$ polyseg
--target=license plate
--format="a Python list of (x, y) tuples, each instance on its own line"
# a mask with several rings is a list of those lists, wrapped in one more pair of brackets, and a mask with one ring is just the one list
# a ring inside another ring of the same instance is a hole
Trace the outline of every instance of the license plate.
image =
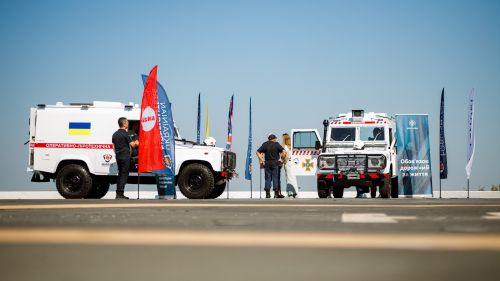
[(347, 177), (347, 179), (351, 180), (355, 179), (359, 179), (359, 177), (360, 179), (359, 174), (348, 174)]

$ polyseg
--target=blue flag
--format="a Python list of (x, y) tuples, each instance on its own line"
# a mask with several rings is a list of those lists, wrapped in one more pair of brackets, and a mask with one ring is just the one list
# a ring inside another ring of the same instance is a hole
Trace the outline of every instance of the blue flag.
[(447, 165), (447, 157), (446, 146), (444, 130), (444, 88), (443, 88), (441, 96), (440, 115), (440, 179), (447, 179), (448, 170)]
[(201, 142), (200, 137), (201, 119), (201, 93), (199, 93), (198, 97), (198, 101), (197, 118), (197, 144), (200, 144)]
[[(153, 171), (153, 172), (161, 177), (160, 181), (166, 184), (166, 195), (171, 195), (175, 196), (175, 129), (171, 107), (166, 91), (158, 81), (157, 84), (158, 106), (158, 114), (160, 129), (163, 157), (165, 169)], [(147, 75), (142, 75), (143, 83), (147, 80)]]
[(247, 156), (246, 160), (245, 177), (246, 180), (251, 180), (252, 178), (252, 113), (251, 96), (250, 98), (249, 117), (249, 134), (248, 141)]

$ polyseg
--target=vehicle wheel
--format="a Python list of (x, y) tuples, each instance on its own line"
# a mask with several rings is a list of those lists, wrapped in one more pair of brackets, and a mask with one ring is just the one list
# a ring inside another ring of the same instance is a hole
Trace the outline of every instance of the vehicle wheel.
[(86, 197), (86, 198), (91, 199), (100, 199), (106, 195), (109, 190), (110, 186), (110, 183), (105, 181), (102, 181), (94, 180), (91, 191), (89, 193)]
[(318, 181), (320, 182), (317, 182), (317, 187), (318, 197), (321, 198), (328, 198), (330, 194), (330, 186), (326, 183), (322, 181)]
[(372, 186), (374, 187), (370, 187), (370, 192), (371, 198), (376, 198), (377, 188), (376, 186)]
[(198, 163), (194, 163), (186, 166), (180, 173), (179, 179), (178, 183), (179, 189), (184, 196), (190, 199), (202, 199), (209, 198), (210, 194), (214, 188), (214, 177), (211, 171), (207, 166)]
[(394, 198), (398, 198), (399, 196), (398, 179), (399, 178), (395, 177), (390, 180), (392, 180), (391, 191), (391, 197)]
[(215, 199), (222, 195), (226, 188), (226, 182), (223, 183), (219, 185), (215, 185), (211, 193), (210, 193), (208, 198), (213, 199)]
[(333, 194), (334, 198), (343, 198), (344, 188), (345, 187), (339, 186), (335, 186), (333, 189)]
[(389, 177), (387, 177), (383, 179), (380, 186), (379, 187), (379, 191), (381, 198), (390, 198), (391, 190), (391, 178)]
[(56, 185), (57, 189), (61, 196), (67, 199), (75, 199), (84, 198), (88, 195), (92, 188), (92, 178), (86, 168), (82, 167), (81, 165), (75, 164), (70, 164), (63, 167), (58, 173), (56, 179)]

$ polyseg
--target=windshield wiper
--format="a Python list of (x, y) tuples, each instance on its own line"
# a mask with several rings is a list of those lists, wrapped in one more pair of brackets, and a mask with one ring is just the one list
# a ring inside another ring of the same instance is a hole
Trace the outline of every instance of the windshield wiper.
[(382, 132), (379, 132), (375, 137), (373, 140), (374, 141), (376, 141), (378, 137)]
[(342, 141), (344, 141), (351, 136), (350, 134), (346, 136)]

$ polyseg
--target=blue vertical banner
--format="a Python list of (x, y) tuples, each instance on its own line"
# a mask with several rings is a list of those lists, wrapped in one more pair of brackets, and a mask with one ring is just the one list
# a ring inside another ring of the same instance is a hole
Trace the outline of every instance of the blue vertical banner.
[(245, 175), (245, 179), (248, 180), (252, 180), (252, 130), (252, 107), (251, 98), (250, 96), (249, 116), (249, 131), (248, 144), (246, 162)]
[[(166, 186), (165, 190), (162, 188), (158, 188), (159, 196), (176, 196), (175, 185), (175, 129), (171, 107), (171, 104), (165, 90), (159, 82), (157, 82), (158, 108), (158, 114), (162, 148), (161, 146), (164, 163), (164, 169), (154, 171), (152, 172), (158, 175), (158, 181), (163, 184), (160, 186)], [(147, 80), (147, 75), (142, 75), (143, 83)], [(164, 192), (166, 194), (160, 194)]]
[(432, 182), (431, 161), (429, 135), (428, 115), (396, 115), (396, 135), (398, 178), (399, 194), (407, 196), (411, 196), (415, 195), (422, 196), (432, 196)]
[(199, 93), (198, 98), (197, 118), (197, 144), (200, 144), (201, 142), (200, 132), (201, 128), (201, 93)]
[(447, 161), (446, 143), (445, 139), (444, 120), (444, 87), (441, 94), (440, 116), (440, 179), (447, 179), (448, 172)]
[(233, 107), (234, 95), (232, 95), (230, 101), (229, 111), (228, 118), (228, 133), (226, 147), (227, 150), (231, 150), (232, 146), (232, 130), (233, 112)]

